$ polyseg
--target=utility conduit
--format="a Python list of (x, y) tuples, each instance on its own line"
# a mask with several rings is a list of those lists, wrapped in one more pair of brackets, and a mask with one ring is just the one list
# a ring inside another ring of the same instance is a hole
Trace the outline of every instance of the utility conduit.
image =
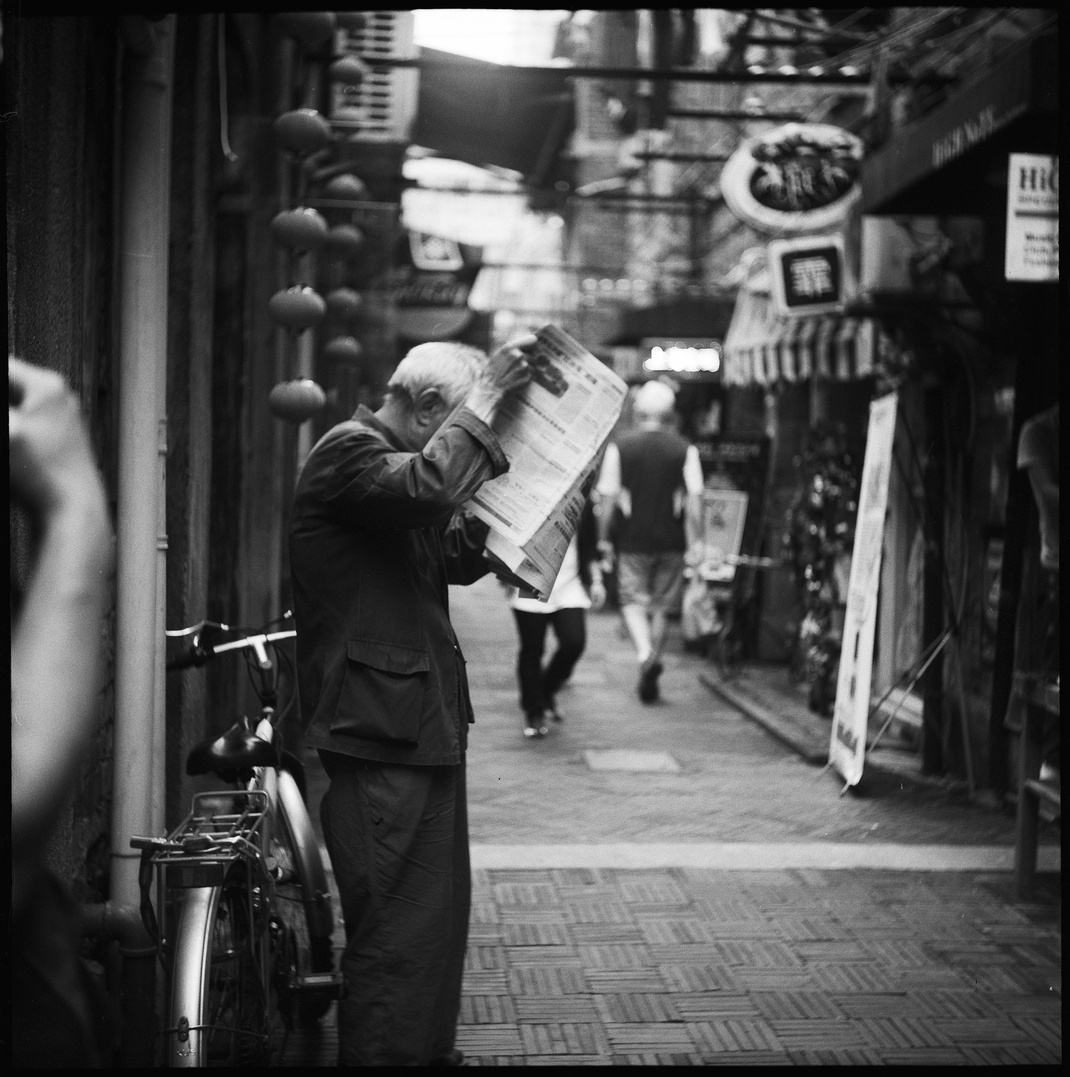
[(111, 844), (111, 899), (119, 903), (137, 905), (140, 896), (137, 879), (138, 855), (127, 846), (131, 834), (150, 832), (154, 822), (153, 800), (163, 794), (163, 757), (156, 752), (155, 713), (163, 692), (156, 693), (157, 670), (162, 664), (158, 606), (163, 600), (157, 562), (164, 554), (158, 539), (158, 515), (163, 497), (160, 457), (160, 434), (164, 411), (166, 372), (174, 15), (151, 22), (138, 18), (139, 38), (127, 34), (122, 122), (119, 402), (115, 710)]

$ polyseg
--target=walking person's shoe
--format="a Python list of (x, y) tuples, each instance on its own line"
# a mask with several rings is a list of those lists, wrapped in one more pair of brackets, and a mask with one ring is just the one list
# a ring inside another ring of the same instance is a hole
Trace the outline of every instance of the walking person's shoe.
[(652, 655), (640, 665), (640, 676), (637, 689), (640, 700), (646, 703), (657, 701), (659, 695), (658, 684), (658, 678), (663, 670), (663, 665), (656, 656)]
[(524, 736), (527, 738), (534, 738), (546, 736), (549, 731), (549, 728), (546, 723), (546, 717), (544, 713), (525, 714)]

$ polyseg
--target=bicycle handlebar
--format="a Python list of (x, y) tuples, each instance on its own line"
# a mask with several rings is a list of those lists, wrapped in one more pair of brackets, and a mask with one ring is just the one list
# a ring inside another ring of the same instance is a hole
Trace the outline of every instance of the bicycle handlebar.
[[(296, 630), (292, 629), (274, 632), (239, 630), (249, 632), (239, 639), (210, 644), (203, 641), (201, 633), (207, 628), (223, 631), (236, 631), (224, 624), (206, 621), (185, 629), (166, 631), (168, 637), (193, 636), (192, 640), (185, 653), (167, 661), (166, 667), (169, 671), (204, 665), (214, 656), (225, 652), (246, 649), (254, 650), (260, 667), (267, 670), (271, 664), (266, 651), (266, 644), (296, 637)], [(288, 610), (280, 620), (291, 619), (292, 613)]]

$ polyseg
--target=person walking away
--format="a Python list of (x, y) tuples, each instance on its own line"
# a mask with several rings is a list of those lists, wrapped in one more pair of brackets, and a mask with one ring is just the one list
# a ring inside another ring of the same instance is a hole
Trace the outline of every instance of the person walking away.
[(44, 854), (70, 796), (98, 720), (98, 700), (103, 681), (101, 627), (110, 591), (114, 561), (113, 537), (105, 494), (76, 398), (60, 375), (9, 355), (9, 477), (11, 506), (28, 515), (35, 545), (28, 580), (11, 565), (11, 899), (9, 929), (11, 992), (11, 1063), (15, 1070), (32, 1067), (77, 1069), (108, 1066), (114, 1027), (106, 994), (81, 958), (80, 911), (66, 887), (47, 867)]
[[(1058, 682), (1060, 654), (1059, 641), (1060, 609), (1059, 568), (1059, 420), (1060, 404), (1056, 403), (1024, 422), (1019, 436), (1017, 466), (1027, 470), (1037, 509), (1039, 525), (1039, 568), (1035, 595), (1029, 596), (1021, 614), (1034, 620), (1034, 627), (1025, 635), (1036, 642), (1033, 652), (1025, 657), (1029, 672), (1038, 673), (1046, 679)], [(1040, 778), (1045, 781), (1058, 781), (1060, 773), (1059, 745), (1060, 741), (1058, 721), (1045, 722), (1045, 746)]]
[(508, 471), (508, 462), (489, 424), (501, 400), (531, 381), (528, 355), (537, 338), (527, 334), (491, 356), (457, 343), (425, 343), (410, 350), (390, 377), (384, 402), (375, 413), (363, 405), (319, 439), (300, 470), (293, 499), (289, 546), (295, 619), (299, 702), (306, 743), (319, 750), (329, 782), (321, 807), (324, 836), (341, 897), (346, 939), (342, 960), (345, 994), (338, 1004), (340, 1066), (461, 1064), (455, 1043), (471, 896), (465, 769), (468, 724), (473, 721), (464, 657), (449, 617), (447, 585), (473, 583), (490, 569), (483, 552), (488, 527), (461, 508), (484, 482)]
[[(634, 403), (635, 428), (607, 446), (597, 487), (601, 510), (599, 520), (600, 545), (607, 557), (616, 554), (621, 613), (636, 652), (639, 669), (637, 691), (642, 702), (654, 702), (659, 696), (658, 679), (663, 670), (662, 657), (668, 629), (668, 615), (680, 605), (686, 551), (698, 540), (703, 478), (698, 449), (675, 430), (675, 392), (662, 382), (648, 381), (637, 391)], [(615, 534), (616, 546), (610, 540), (611, 530)]]
[[(543, 601), (532, 592), (509, 585), (510, 603), (519, 636), (517, 671), (521, 709), (524, 715), (524, 735), (529, 738), (544, 737), (549, 731), (549, 722), (561, 723), (563, 719), (555, 700), (556, 693), (569, 679), (586, 646), (586, 611), (591, 608), (599, 609), (606, 603), (593, 506), (588, 498), (551, 591)], [(556, 639), (556, 647), (548, 662), (543, 663), (548, 631), (552, 628)]]

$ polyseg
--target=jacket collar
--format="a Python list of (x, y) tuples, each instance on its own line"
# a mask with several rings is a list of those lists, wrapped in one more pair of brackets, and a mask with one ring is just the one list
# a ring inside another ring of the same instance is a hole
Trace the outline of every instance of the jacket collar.
[(409, 451), (394, 432), (385, 424), (365, 405), (361, 404), (357, 408), (350, 421), (359, 423), (373, 429), (389, 442), (391, 447), (399, 451)]

